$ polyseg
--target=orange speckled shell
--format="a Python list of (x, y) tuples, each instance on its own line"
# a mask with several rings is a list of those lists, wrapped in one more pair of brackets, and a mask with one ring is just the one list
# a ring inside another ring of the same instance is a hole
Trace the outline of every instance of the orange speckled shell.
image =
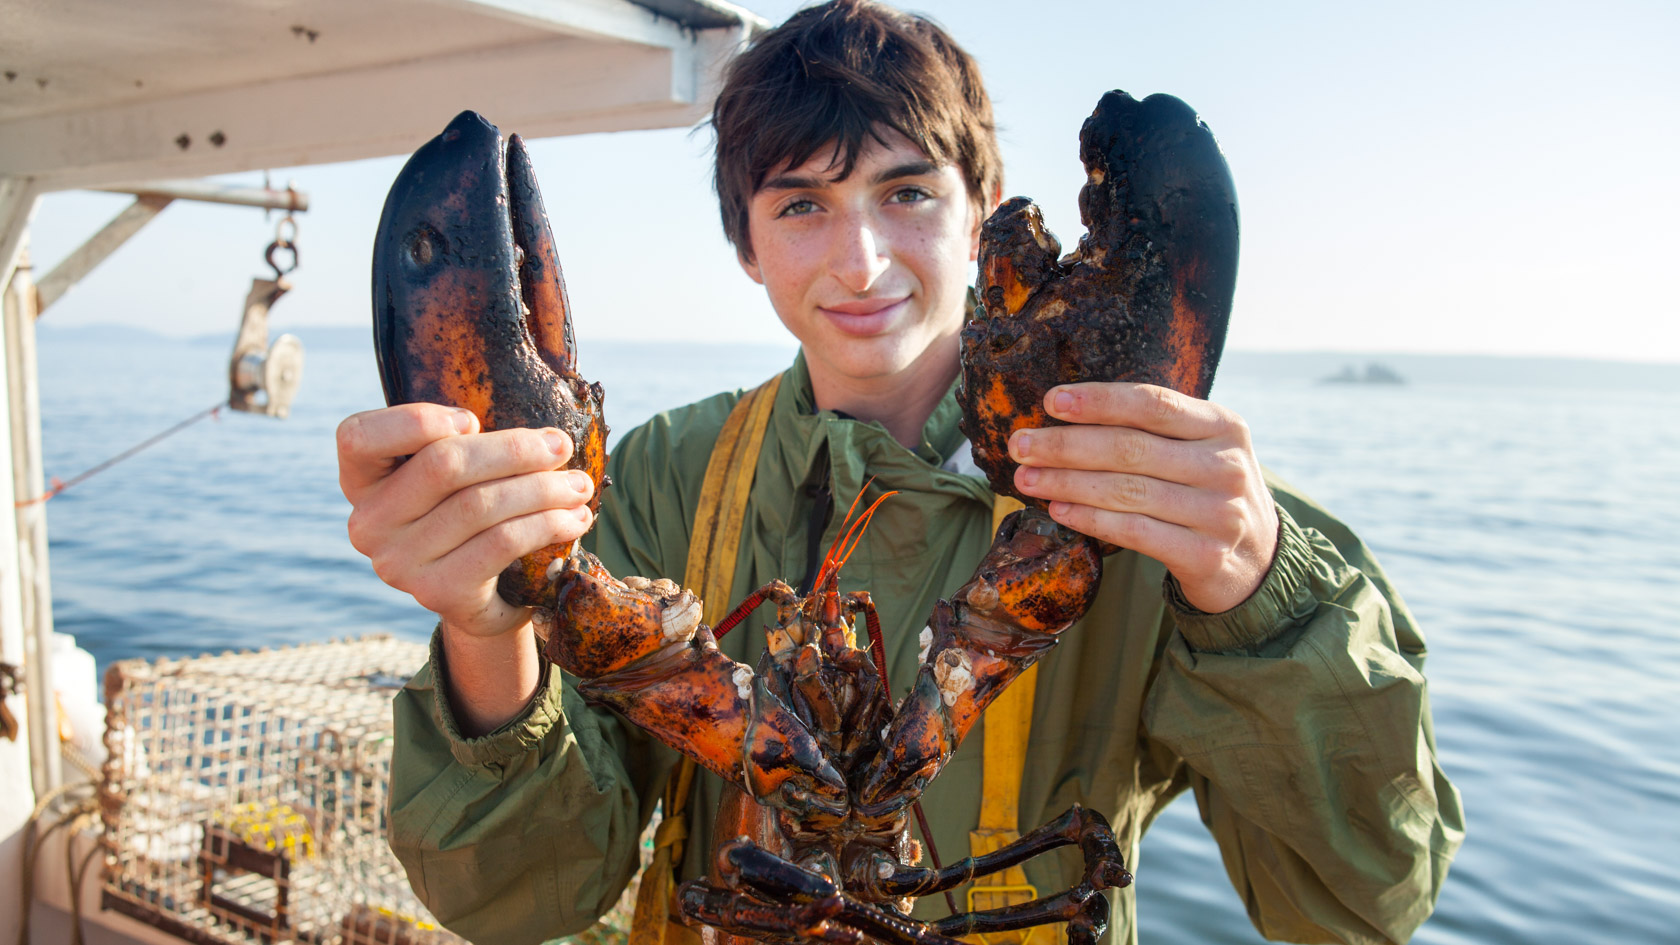
[[(517, 135), (504, 143), (496, 128), (472, 112), (463, 112), (440, 135), (416, 151), (392, 185), (376, 235), (373, 262), (374, 336), (381, 377), (388, 404), (430, 402), (466, 408), (477, 415), (484, 430), (557, 427), (572, 437), (575, 452), (566, 466), (587, 472), (597, 484), (596, 503), (604, 480), (606, 428), (601, 409), (602, 391), (576, 374), (568, 301), (552, 235), (528, 156)], [(509, 566), (498, 588), (514, 604), (533, 605), (547, 601), (549, 563), (570, 553), (568, 544), (551, 546)]]
[(1087, 232), (1076, 251), (1060, 259), (1060, 243), (1045, 229), (1040, 210), (1026, 197), (1008, 200), (983, 224), (979, 260), (982, 308), (963, 330), (963, 370), (959, 396), (976, 463), (987, 473), (993, 489), (1043, 509), (1044, 501), (1016, 493), (1007, 441), (1016, 430), (1059, 424), (1042, 409), (1045, 394), (1059, 384), (1088, 381), (1124, 381), (1154, 384), (1206, 398), (1222, 350), (1235, 287), (1238, 250), (1237, 202), (1229, 170), (1210, 131), (1180, 99), (1156, 94), (1140, 102), (1118, 91), (1105, 94), (1080, 132), (1081, 153), (1089, 178), (1078, 199)]

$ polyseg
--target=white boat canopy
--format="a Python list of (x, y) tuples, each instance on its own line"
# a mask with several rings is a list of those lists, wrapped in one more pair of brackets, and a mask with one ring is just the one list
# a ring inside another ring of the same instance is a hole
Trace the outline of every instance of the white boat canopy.
[(473, 107), (530, 137), (691, 125), (709, 106), (718, 65), (766, 23), (752, 13), (719, 0), (250, 0), (0, 0), (0, 193), (0, 287), (8, 281), (36, 195), (60, 189), (136, 186), (153, 180), (362, 159), (410, 151), (460, 110)]

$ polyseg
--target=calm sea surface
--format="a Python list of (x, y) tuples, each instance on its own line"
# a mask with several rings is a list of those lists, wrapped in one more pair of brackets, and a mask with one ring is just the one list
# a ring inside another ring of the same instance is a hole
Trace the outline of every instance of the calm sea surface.
[[(1438, 944), (1680, 942), (1680, 520), (1680, 383), (1619, 389), (1518, 380), (1495, 384), (1449, 360), (1416, 363), (1415, 383), (1399, 388), (1321, 386), (1289, 359), (1231, 360), (1214, 394), (1251, 421), (1262, 461), (1348, 520), (1376, 550), (1428, 634), (1431, 692), (1443, 764), (1464, 793), (1470, 828), (1436, 914), (1413, 941)], [(234, 414), (203, 422), (67, 492), (49, 504), (56, 623), (100, 659), (171, 656), (382, 632), (423, 640), (432, 623), (411, 601), (381, 585), (344, 536), (347, 505), (337, 488), (332, 433), (340, 417), (381, 403), (370, 347), (331, 337), (318, 345), (301, 329), (308, 352), (301, 394), (288, 421)], [(226, 346), (43, 330), (39, 349), (47, 474), (67, 477), (225, 397)], [(1149, 834), (1137, 872), (1145, 943), (1258, 943), (1189, 798), (1183, 798)], [(786, 365), (790, 350), (583, 344), (584, 365), (608, 387), (609, 422), (623, 430), (660, 408), (763, 379)]]

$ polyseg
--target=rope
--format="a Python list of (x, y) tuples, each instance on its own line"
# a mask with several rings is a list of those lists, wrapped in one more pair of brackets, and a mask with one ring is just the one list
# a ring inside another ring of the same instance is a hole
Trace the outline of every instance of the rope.
[(163, 431), (66, 480), (51, 477), (52, 487), (40, 496), (14, 502), (15, 507), (20, 508), (46, 502), (69, 488), (174, 434), (202, 419), (218, 415), (226, 403), (219, 402), (211, 407), (194, 414)]
[[(98, 813), (96, 785), (90, 782), (74, 782), (51, 790), (39, 800), (25, 825), (21, 887), (22, 920), (19, 929), (18, 945), (28, 945), (30, 938), (29, 932), (34, 893), (33, 882), (41, 851), (52, 834), (67, 827), (67, 837), (71, 836)], [(79, 874), (70, 852), (71, 846), (66, 839), (66, 857), (70, 883), (73, 940), (78, 943), (83, 942), (82, 919), (80, 912), (81, 884), (91, 857), (84, 859)], [(68, 809), (56, 813), (56, 818), (44, 832), (40, 830), (42, 821), (59, 801), (78, 789), (95, 789), (95, 793), (76, 800)]]

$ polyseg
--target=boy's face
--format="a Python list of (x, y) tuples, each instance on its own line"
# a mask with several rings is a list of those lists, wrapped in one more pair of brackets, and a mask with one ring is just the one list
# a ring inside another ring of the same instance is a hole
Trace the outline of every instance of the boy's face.
[(957, 167), (933, 164), (919, 148), (895, 131), (885, 130), (886, 146), (868, 138), (850, 175), (839, 180), (834, 148), (824, 149), (802, 165), (772, 172), (750, 201), (748, 215), (752, 259), (740, 258), (747, 275), (764, 286), (780, 319), (802, 344), (815, 384), (870, 387), (923, 368), (955, 371), (955, 339), (962, 326), (971, 264), (977, 256), (980, 217)]

